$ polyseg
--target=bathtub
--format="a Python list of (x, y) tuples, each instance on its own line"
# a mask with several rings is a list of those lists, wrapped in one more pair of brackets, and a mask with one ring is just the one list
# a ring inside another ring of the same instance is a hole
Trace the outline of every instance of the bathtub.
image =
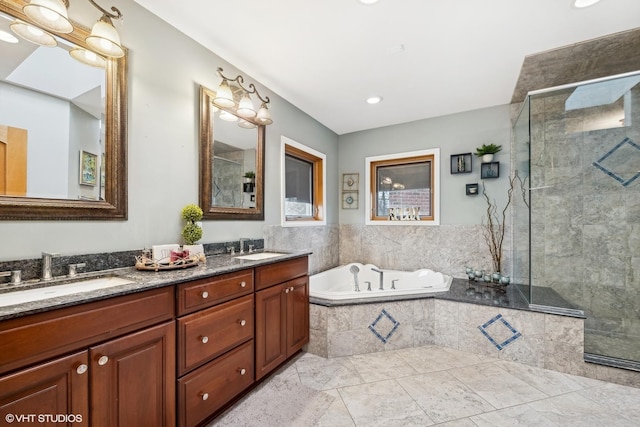
[[(350, 263), (310, 276), (309, 283), (310, 298), (334, 301), (338, 301), (358, 299), (375, 300), (393, 299), (404, 296), (417, 296), (449, 291), (453, 277), (427, 269), (422, 269), (410, 272), (404, 271), (381, 269), (371, 264)], [(355, 290), (356, 280), (351, 270), (354, 266), (358, 269), (357, 278), (359, 292)], [(380, 290), (380, 273), (374, 270), (379, 270), (383, 272), (383, 290)]]

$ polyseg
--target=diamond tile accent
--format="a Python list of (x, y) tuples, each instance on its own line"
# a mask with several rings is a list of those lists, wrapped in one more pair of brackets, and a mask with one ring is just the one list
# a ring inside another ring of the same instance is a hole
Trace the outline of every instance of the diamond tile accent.
[(640, 175), (640, 146), (630, 139), (626, 137), (602, 157), (592, 164), (593, 165), (626, 187), (636, 180)]
[(478, 327), (482, 334), (499, 350), (501, 350), (513, 342), (521, 336), (521, 333), (519, 332), (503, 318), (501, 314), (498, 314), (484, 324)]
[(384, 308), (378, 316), (374, 322), (368, 326), (368, 327), (376, 337), (386, 344), (390, 338), (397, 329), (400, 323), (393, 318)]

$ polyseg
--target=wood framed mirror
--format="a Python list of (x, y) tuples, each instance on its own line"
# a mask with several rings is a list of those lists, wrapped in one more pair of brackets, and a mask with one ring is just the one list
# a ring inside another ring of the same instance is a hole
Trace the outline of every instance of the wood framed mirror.
[[(0, 42), (0, 55), (3, 59), (0, 65), (0, 220), (127, 220), (127, 52), (123, 58), (105, 60), (104, 68), (88, 66), (72, 58), (70, 52), (76, 48), (91, 50), (85, 41), (91, 30), (73, 22), (73, 33), (65, 34), (52, 33), (57, 45), (53, 47), (40, 46), (19, 38), (13, 43)], [(8, 27), (17, 20), (34, 24), (21, 9), (28, 2), (21, 0), (0, 2), (0, 30), (12, 34)]]
[(264, 220), (264, 164), (265, 126), (258, 124), (253, 120), (239, 117), (233, 110), (214, 105), (215, 92), (200, 85), (200, 165), (199, 202), (204, 214), (204, 219), (233, 220)]

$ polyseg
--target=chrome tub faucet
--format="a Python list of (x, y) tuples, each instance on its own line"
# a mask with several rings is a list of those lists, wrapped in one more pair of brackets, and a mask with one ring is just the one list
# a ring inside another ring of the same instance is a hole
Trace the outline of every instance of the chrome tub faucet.
[(372, 271), (379, 273), (379, 290), (384, 290), (383, 284), (384, 278), (384, 274), (383, 270), (374, 268), (371, 268), (371, 272)]

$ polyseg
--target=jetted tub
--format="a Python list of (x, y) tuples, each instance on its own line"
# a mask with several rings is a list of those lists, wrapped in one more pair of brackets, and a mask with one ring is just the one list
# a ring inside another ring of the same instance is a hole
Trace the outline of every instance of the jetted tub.
[[(319, 299), (336, 301), (358, 299), (379, 299), (392, 298), (400, 296), (416, 296), (448, 291), (452, 282), (452, 277), (444, 274), (427, 269), (422, 269), (410, 272), (393, 270), (381, 269), (371, 264), (350, 263), (310, 276), (310, 297)], [(358, 269), (357, 278), (359, 292), (355, 290), (356, 286), (356, 278), (352, 271), (354, 267)], [(380, 290), (380, 273), (374, 270), (383, 271), (383, 290)]]

